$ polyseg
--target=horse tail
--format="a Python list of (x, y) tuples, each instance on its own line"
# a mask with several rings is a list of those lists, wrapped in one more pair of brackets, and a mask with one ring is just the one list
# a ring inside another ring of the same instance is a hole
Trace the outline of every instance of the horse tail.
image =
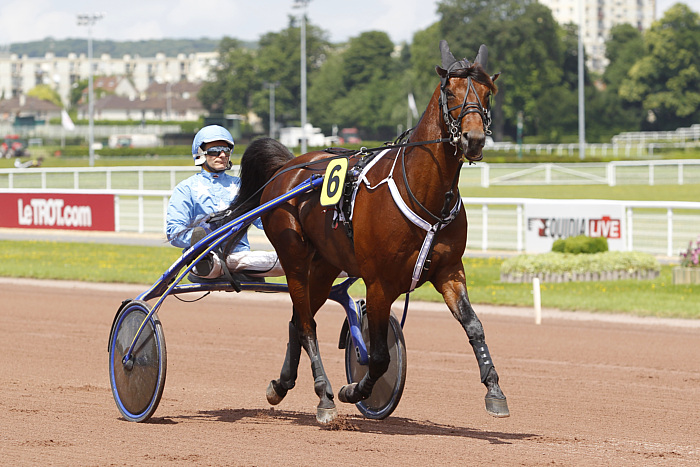
[(273, 138), (261, 138), (253, 141), (246, 149), (241, 159), (241, 166), (240, 173), (241, 185), (238, 194), (228, 209), (232, 211), (234, 218), (247, 212), (259, 206), (264, 186), (281, 167), (295, 156), (282, 144)]

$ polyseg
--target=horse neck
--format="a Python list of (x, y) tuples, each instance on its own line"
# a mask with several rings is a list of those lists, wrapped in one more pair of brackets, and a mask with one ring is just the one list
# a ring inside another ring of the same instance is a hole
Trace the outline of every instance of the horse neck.
[[(448, 143), (434, 143), (408, 148), (405, 153), (406, 175), (410, 188), (418, 200), (435, 214), (439, 213), (443, 205), (446, 192), (450, 191), (457, 172), (461, 167), (458, 156), (454, 154), (454, 147)], [(439, 85), (433, 94), (424, 114), (412, 133), (409, 142), (432, 141), (449, 137), (446, 125), (443, 121), (439, 102)], [(402, 168), (398, 168), (399, 173), (395, 175), (403, 182), (403, 177), (400, 172)]]

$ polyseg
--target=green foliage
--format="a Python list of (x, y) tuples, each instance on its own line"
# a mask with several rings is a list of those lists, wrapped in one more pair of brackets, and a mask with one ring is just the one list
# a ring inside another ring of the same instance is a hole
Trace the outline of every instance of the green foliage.
[(220, 59), (220, 64), (214, 71), (214, 80), (206, 82), (199, 91), (198, 96), (203, 106), (209, 110), (211, 114), (247, 114), (249, 102), (255, 89), (262, 84), (255, 65), (254, 52), (244, 46), (240, 41), (225, 37), (220, 43), (219, 49)]
[(505, 274), (569, 273), (574, 273), (620, 271), (634, 272), (651, 270), (660, 271), (660, 266), (656, 258), (646, 253), (636, 252), (630, 252), (608, 251), (589, 255), (554, 252), (539, 254), (525, 254), (506, 259), (501, 266), (500, 271)]
[(578, 254), (593, 254), (608, 251), (608, 243), (606, 237), (590, 237), (583, 235), (571, 237), (555, 240), (552, 246), (552, 252)]
[[(438, 10), (442, 16), (440, 29), (454, 52), (475, 54), (482, 41), (489, 47), (489, 60), (487, 71), (503, 72), (496, 83), (500, 89), (494, 100), (494, 132), (496, 140), (503, 140), (506, 135), (514, 141), (516, 137), (518, 113), (522, 111), (524, 116), (524, 135), (546, 134), (548, 139), (559, 140), (562, 135), (576, 132), (577, 125), (576, 62), (573, 58), (576, 51), (576, 43), (572, 38), (573, 31), (562, 29), (552, 17), (551, 10), (537, 2), (529, 0), (496, 0), (489, 2), (474, 0), (444, 0), (438, 3)], [(465, 28), (473, 33), (464, 34)]]
[(82, 99), (84, 90), (89, 87), (89, 83), (88, 79), (83, 79), (76, 82), (74, 86), (71, 87), (70, 94), (70, 108), (76, 108), (78, 104)]
[(654, 23), (644, 37), (645, 54), (630, 68), (627, 80), (620, 85), (620, 94), (626, 101), (641, 104), (645, 112), (653, 112), (655, 118), (650, 128), (668, 130), (690, 125), (700, 120), (700, 16), (684, 4), (677, 3), (666, 12), (662, 19)]
[(440, 65), (440, 57), (438, 51), (439, 40), (443, 39), (440, 22), (430, 25), (426, 30), (415, 33), (410, 49), (410, 90), (414, 95), (418, 109), (424, 109), (427, 105), (433, 93), (440, 82), (437, 74), (435, 70), (435, 66)]
[[(235, 113), (245, 115), (252, 111), (256, 113), (268, 128), (270, 113), (270, 83), (275, 84), (275, 118), (280, 126), (299, 126), (300, 78), (299, 65), (301, 56), (300, 37), (301, 29), (295, 18), (290, 17), (289, 27), (279, 32), (267, 33), (261, 37), (256, 50), (241, 41), (226, 37), (219, 43), (220, 65), (214, 72), (213, 81), (205, 83), (198, 96), (204, 107), (213, 114), (222, 114)], [(324, 61), (329, 45), (323, 31), (307, 22), (306, 33), (307, 80), (310, 84)]]
[(40, 84), (31, 89), (27, 92), (27, 96), (51, 102), (62, 109), (63, 105), (59, 96), (56, 90), (45, 84)]

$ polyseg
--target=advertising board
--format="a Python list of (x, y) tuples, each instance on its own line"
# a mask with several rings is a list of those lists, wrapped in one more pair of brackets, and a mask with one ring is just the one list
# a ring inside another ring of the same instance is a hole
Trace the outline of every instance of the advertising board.
[(607, 237), (609, 249), (613, 251), (626, 251), (624, 230), (625, 226), (624, 208), (620, 205), (590, 204), (571, 204), (555, 203), (551, 204), (541, 203), (534, 204), (527, 203), (524, 208), (524, 213), (526, 221), (526, 249), (528, 253), (540, 253), (550, 251), (554, 241), (558, 239), (581, 235), (592, 237)]
[(0, 193), (0, 227), (17, 228), (88, 230), (115, 231), (115, 222), (114, 195), (104, 194), (70, 194), (48, 193)]

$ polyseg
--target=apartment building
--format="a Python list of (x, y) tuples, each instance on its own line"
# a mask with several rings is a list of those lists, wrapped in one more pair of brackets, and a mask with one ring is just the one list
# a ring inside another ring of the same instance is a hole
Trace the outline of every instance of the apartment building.
[[(119, 57), (112, 57), (107, 53), (92, 58), (92, 73), (94, 77), (126, 77), (137, 92), (143, 96), (153, 83), (177, 83), (182, 82), (201, 83), (207, 79), (210, 71), (218, 62), (218, 52), (180, 54), (175, 57), (168, 57), (163, 54), (158, 54), (154, 57), (145, 57), (126, 55)], [(65, 106), (69, 103), (70, 89), (80, 80), (89, 78), (89, 63), (86, 54), (70, 54), (66, 57), (58, 57), (51, 53), (46, 53), (44, 57), (29, 57), (0, 51), (0, 98), (7, 99), (24, 95), (38, 84), (46, 84), (56, 90)]]
[(616, 25), (625, 23), (630, 24), (642, 31), (647, 30), (655, 19), (656, 0), (538, 0), (543, 4), (550, 8), (556, 21), (561, 24), (573, 23), (579, 25), (579, 8), (583, 5), (583, 42), (586, 52), (588, 69), (598, 72), (603, 72), (608, 63), (605, 57), (605, 42), (609, 37), (611, 28)]

